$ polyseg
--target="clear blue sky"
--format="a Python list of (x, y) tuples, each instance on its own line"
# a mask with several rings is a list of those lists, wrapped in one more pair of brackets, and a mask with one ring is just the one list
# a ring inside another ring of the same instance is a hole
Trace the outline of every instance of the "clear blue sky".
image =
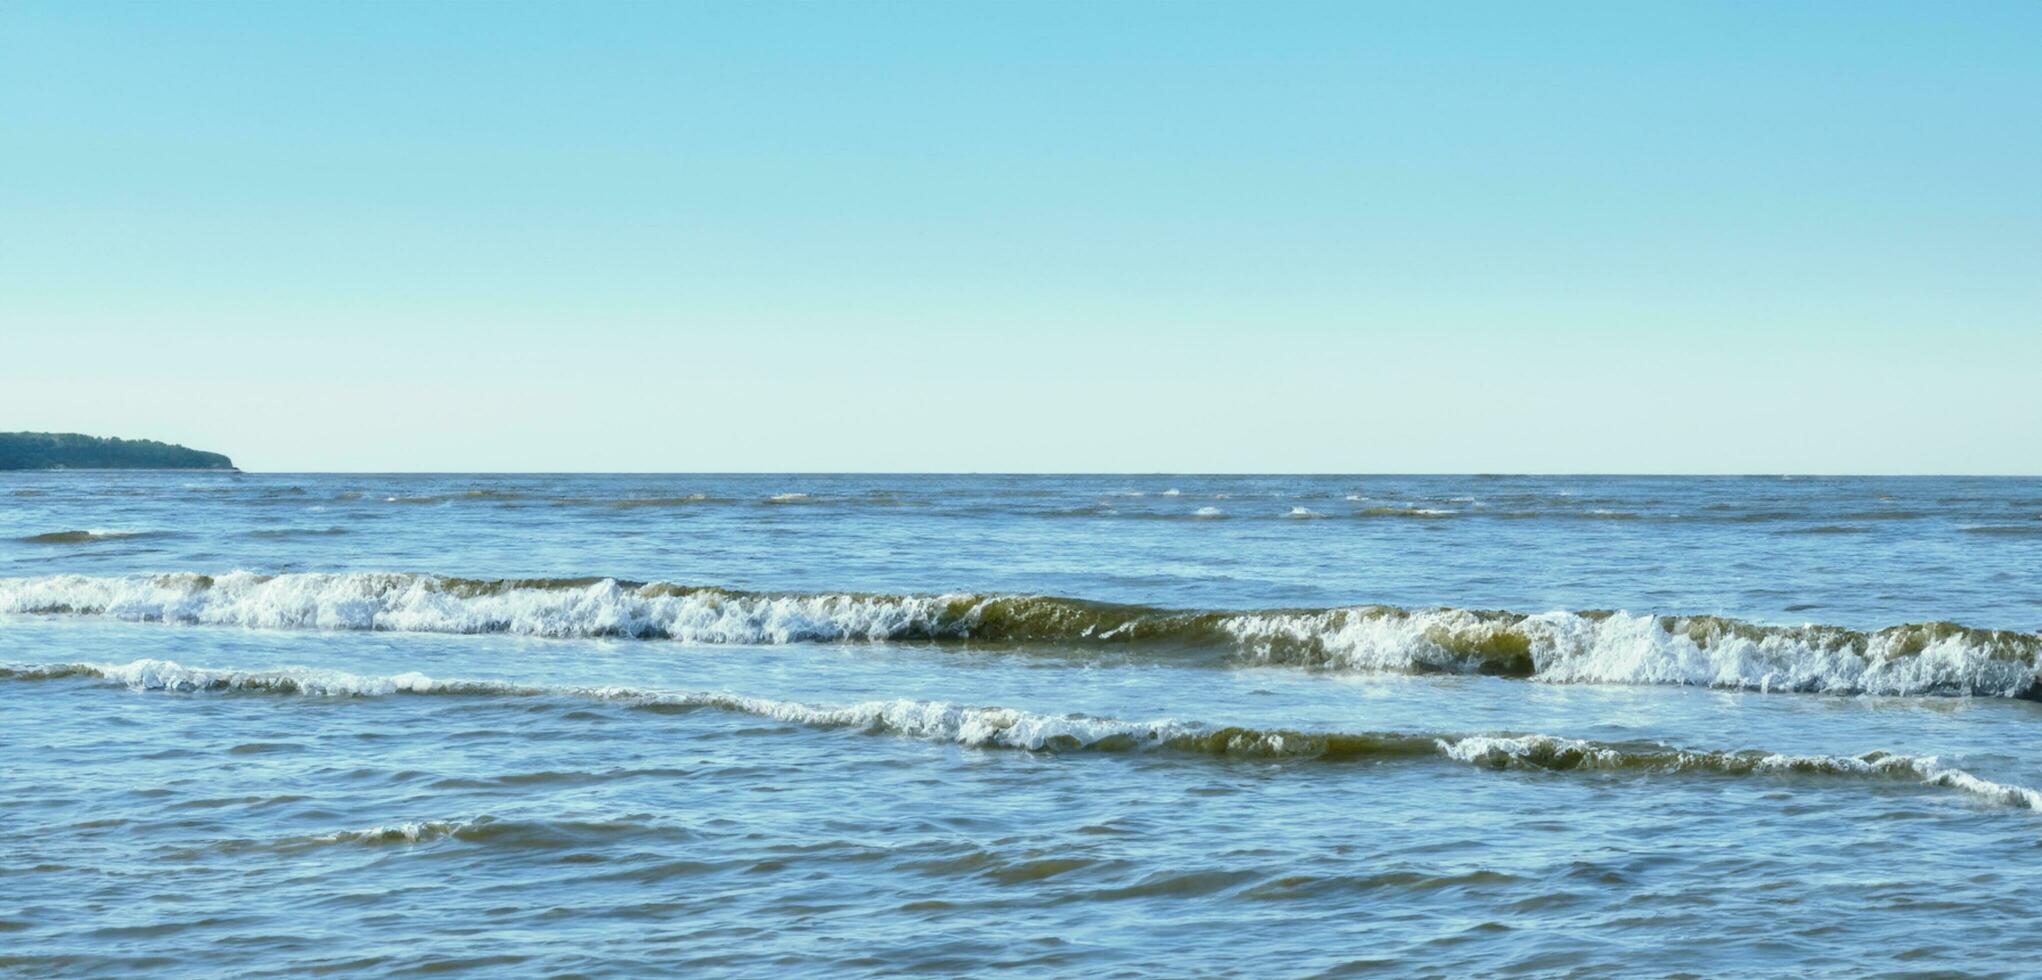
[(1654, 3), (127, 3), (8, 0), (0, 5), (0, 426), (164, 438), (230, 453), (247, 469), (1949, 472), (2042, 472), (2042, 2)]

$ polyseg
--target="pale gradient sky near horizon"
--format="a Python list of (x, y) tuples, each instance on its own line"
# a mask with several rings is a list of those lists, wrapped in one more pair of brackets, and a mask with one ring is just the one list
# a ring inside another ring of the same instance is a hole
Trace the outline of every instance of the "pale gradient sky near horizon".
[(0, 2), (0, 430), (58, 430), (182, 441), (263, 470), (1578, 472), (2042, 472), (2042, 3), (225, 3)]

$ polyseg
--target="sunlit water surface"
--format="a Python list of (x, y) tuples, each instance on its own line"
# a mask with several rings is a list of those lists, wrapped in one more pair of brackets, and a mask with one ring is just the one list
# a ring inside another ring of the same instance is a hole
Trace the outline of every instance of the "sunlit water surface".
[(418, 476), (68, 473), (0, 476), (0, 968), (40, 975), (443, 970), (597, 975), (958, 972), (1304, 975), (1369, 970), (1458, 974), (2026, 973), (2042, 950), (2042, 709), (2033, 699), (2042, 617), (2042, 480), (1388, 477)]

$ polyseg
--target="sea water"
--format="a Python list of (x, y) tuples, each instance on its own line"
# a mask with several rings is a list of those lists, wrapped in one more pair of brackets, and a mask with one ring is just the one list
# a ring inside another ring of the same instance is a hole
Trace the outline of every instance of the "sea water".
[(2042, 942), (2042, 480), (1927, 478), (322, 475), (178, 473), (0, 473), (0, 969), (37, 975), (465, 971), (487, 974), (1309, 974), (1369, 971), (1465, 974), (2029, 973)]

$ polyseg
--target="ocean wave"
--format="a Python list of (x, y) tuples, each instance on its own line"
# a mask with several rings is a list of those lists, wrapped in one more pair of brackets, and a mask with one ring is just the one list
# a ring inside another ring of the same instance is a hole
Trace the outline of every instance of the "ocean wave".
[(1372, 518), (1411, 518), (1432, 519), (1452, 517), (1460, 512), (1455, 509), (1401, 506), (1402, 507), (1380, 506), (1355, 510), (1354, 516)]
[(1982, 535), (2017, 537), (2042, 537), (2042, 520), (2036, 523), (2025, 525), (1987, 525), (1967, 526), (1960, 529), (1963, 533)]
[(1053, 518), (1071, 518), (1112, 516), (1118, 513), (1114, 508), (1101, 504), (1085, 506), (1051, 509), (1034, 512), (1037, 516)]
[(31, 544), (78, 544), (117, 540), (157, 537), (163, 536), (168, 532), (152, 531), (132, 531), (91, 529), (87, 530), (70, 530), (44, 533), (20, 537), (18, 541)]
[(476, 825), (470, 820), (425, 820), (382, 825), (287, 841), (286, 843), (355, 843), (361, 844), (418, 843), (458, 836)]
[(649, 814), (632, 814), (609, 820), (501, 818), (485, 814), (463, 818), (402, 821), (324, 834), (250, 843), (275, 850), (292, 850), (309, 845), (353, 844), (362, 845), (415, 844), (446, 840), (517, 850), (574, 850), (599, 841), (648, 840), (685, 841), (693, 834), (684, 828), (663, 825)]
[(0, 613), (100, 616), (124, 620), (259, 628), (663, 639), (702, 644), (780, 644), (800, 642), (952, 642), (995, 645), (1031, 644), (1064, 649), (1121, 648), (1235, 664), (1279, 665), (1331, 671), (1484, 674), (1558, 683), (1664, 684), (1840, 694), (2042, 696), (2042, 635), (1929, 621), (1864, 631), (1831, 626), (1769, 626), (1710, 616), (1666, 616), (1603, 611), (1530, 614), (1450, 608), (1412, 610), (1386, 606), (1260, 612), (1182, 611), (1031, 595), (993, 594), (895, 595), (848, 593), (764, 593), (598, 578), (480, 580), (402, 573), (299, 573), (268, 575), (238, 572), (226, 575), (0, 578)]
[(1608, 612), (1526, 614), (1458, 609), (1404, 610), (1390, 606), (1294, 612), (1241, 614), (1222, 621), (1245, 655), (1260, 662), (1359, 671), (1433, 671), (1522, 677), (1552, 683), (1662, 684), (1838, 694), (2036, 696), (2042, 635), (1931, 622), (1864, 631), (1828, 626), (1765, 626), (1714, 616), (1661, 616)]
[(211, 840), (197, 847), (177, 847), (162, 853), (171, 860), (187, 860), (206, 853), (266, 852), (288, 854), (334, 846), (360, 846), (411, 845), (450, 841), (499, 849), (535, 851), (580, 849), (594, 842), (633, 840), (684, 842), (693, 835), (686, 829), (663, 824), (648, 814), (630, 814), (607, 820), (501, 818), (485, 814), (465, 818), (404, 820), (324, 833), (267, 838), (232, 838)]
[(1580, 770), (1611, 770), (1668, 773), (1691, 772), (1736, 776), (1773, 774), (1814, 776), (1911, 778), (1925, 785), (1957, 790), (1990, 803), (2042, 812), (2042, 791), (2023, 786), (1991, 781), (1943, 764), (1935, 756), (1915, 756), (1878, 751), (1857, 755), (1793, 755), (1755, 751), (1693, 751), (1655, 744), (1618, 744), (1541, 735), (1494, 736), (1477, 735), (1439, 742), (1441, 751), (1451, 759), (1494, 769), (1528, 768), (1555, 771)]
[[(530, 495), (522, 492), (496, 489), (474, 489), (461, 492), (434, 494), (384, 496), (383, 501), (389, 503), (427, 505), (448, 503), (458, 501), (514, 501), (528, 499)], [(342, 499), (355, 499), (343, 495)]]
[(170, 660), (142, 659), (123, 664), (78, 663), (0, 666), (0, 679), (34, 681), (84, 677), (104, 680), (136, 690), (187, 692), (238, 690), (329, 697), (377, 697), (402, 694), (489, 696), (534, 696), (547, 693), (547, 689), (495, 681), (445, 681), (414, 672), (387, 676), (361, 675), (332, 669), (297, 667), (248, 671), (184, 666)]
[(580, 500), (564, 497), (555, 502), (564, 504), (581, 503), (599, 503), (610, 508), (627, 510), (640, 509), (689, 507), (701, 505), (735, 503), (732, 499), (715, 497), (700, 493), (681, 496), (621, 498), (605, 500)]
[[(25, 680), (92, 678), (138, 690), (175, 692), (236, 691), (323, 697), (375, 698), (397, 696), (566, 697), (605, 701), (652, 709), (706, 709), (745, 714), (809, 728), (843, 729), (979, 748), (1056, 753), (1160, 753), (1246, 760), (1364, 762), (1437, 759), (1489, 769), (1561, 772), (1596, 770), (1650, 774), (1785, 775), (1869, 778), (1899, 777), (1962, 792), (1992, 803), (2042, 812), (2042, 791), (1984, 779), (1932, 757), (1875, 751), (1859, 755), (1794, 755), (1761, 751), (1690, 750), (1654, 742), (1612, 742), (1533, 734), (1495, 733), (1332, 732), (1216, 725), (1167, 719), (1135, 721), (901, 698), (832, 706), (722, 692), (680, 691), (627, 687), (545, 687), (486, 680), (437, 680), (418, 673), (372, 676), (301, 667), (254, 671), (191, 667), (163, 660), (139, 660), (124, 664), (64, 664), (0, 667), (0, 679)], [(473, 825), (438, 822), (377, 827), (344, 835), (364, 842), (409, 841), (461, 833)]]
[(343, 535), (349, 533), (347, 528), (336, 526), (322, 528), (301, 528), (293, 527), (256, 529), (244, 532), (244, 536), (252, 538), (282, 540), (310, 537), (323, 537)]

